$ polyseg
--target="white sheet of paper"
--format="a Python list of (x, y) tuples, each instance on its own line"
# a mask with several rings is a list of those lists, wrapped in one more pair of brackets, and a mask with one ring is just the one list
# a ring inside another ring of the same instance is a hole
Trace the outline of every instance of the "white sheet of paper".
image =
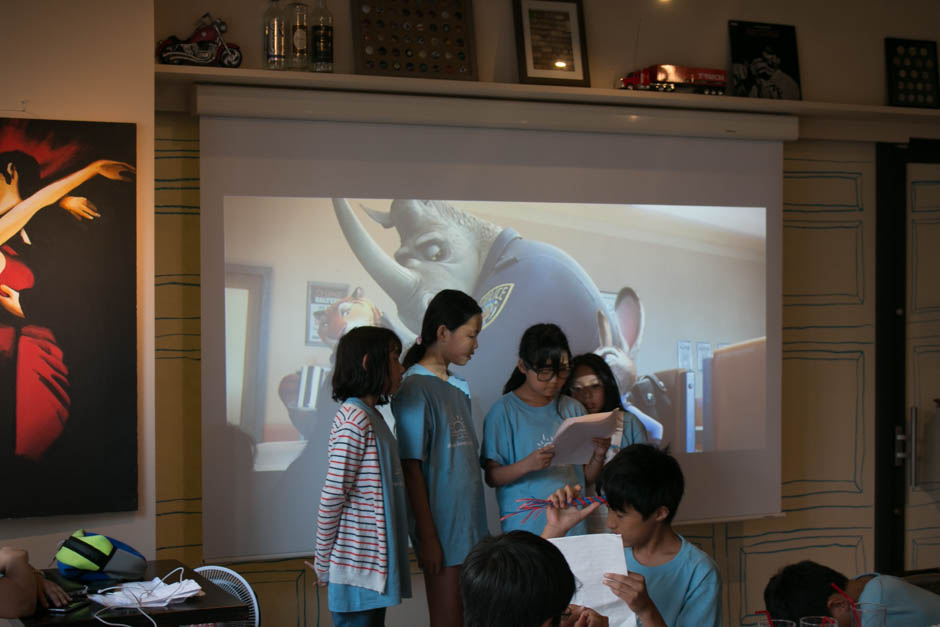
[(562, 552), (579, 584), (571, 603), (589, 607), (608, 618), (610, 627), (636, 627), (636, 616), (626, 603), (614, 595), (608, 587), (603, 584), (603, 573), (628, 574), (621, 537), (616, 534), (590, 534), (586, 535), (549, 539)]
[(587, 464), (591, 459), (595, 446), (592, 438), (604, 438), (611, 437), (621, 419), (619, 410), (609, 411), (566, 419), (559, 428), (554, 437), (555, 454), (550, 465)]

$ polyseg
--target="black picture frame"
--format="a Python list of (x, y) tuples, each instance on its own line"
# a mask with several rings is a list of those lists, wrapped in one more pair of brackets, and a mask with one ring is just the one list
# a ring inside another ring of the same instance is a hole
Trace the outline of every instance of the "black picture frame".
[(795, 26), (729, 20), (729, 36), (731, 63), (729, 96), (802, 100), (799, 66)]
[(582, 0), (513, 0), (519, 79), (520, 83), (590, 87), (590, 80)]
[(936, 41), (892, 38), (885, 38), (885, 49), (887, 104), (893, 106), (928, 108), (937, 108), (940, 104), (940, 81), (938, 81), (938, 54)]

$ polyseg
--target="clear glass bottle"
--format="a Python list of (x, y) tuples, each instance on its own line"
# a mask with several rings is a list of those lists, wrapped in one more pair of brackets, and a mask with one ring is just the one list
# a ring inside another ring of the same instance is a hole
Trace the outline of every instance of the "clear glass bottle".
[(325, 0), (316, 0), (316, 4), (310, 14), (310, 29), (311, 34), (310, 51), (310, 70), (316, 72), (333, 72), (333, 16), (326, 6)]
[(263, 32), (262, 61), (264, 69), (281, 70), (285, 69), (287, 55), (286, 22), (284, 10), (279, 0), (271, 0), (263, 17)]
[(287, 6), (288, 34), (287, 57), (287, 65), (292, 69), (306, 69), (309, 63), (308, 44), (308, 8), (305, 2), (293, 2)]

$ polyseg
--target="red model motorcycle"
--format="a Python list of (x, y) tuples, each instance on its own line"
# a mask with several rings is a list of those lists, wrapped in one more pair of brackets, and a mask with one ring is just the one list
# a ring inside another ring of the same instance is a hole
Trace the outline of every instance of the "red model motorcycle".
[(156, 53), (159, 62), (166, 64), (215, 65), (225, 67), (238, 67), (243, 59), (238, 45), (225, 43), (223, 36), (227, 29), (226, 23), (220, 19), (215, 19), (207, 12), (200, 18), (197, 28), (186, 41), (173, 36), (158, 42)]

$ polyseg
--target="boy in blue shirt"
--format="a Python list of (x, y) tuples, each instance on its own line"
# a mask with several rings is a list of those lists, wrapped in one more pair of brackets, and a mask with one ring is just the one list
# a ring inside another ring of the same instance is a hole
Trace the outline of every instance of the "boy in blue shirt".
[[(608, 505), (607, 528), (622, 538), (629, 575), (605, 573), (605, 584), (633, 610), (643, 627), (721, 627), (721, 582), (714, 560), (674, 531), (671, 524), (684, 490), (684, 479), (678, 463), (668, 452), (646, 444), (634, 444), (623, 449), (603, 467), (597, 491), (606, 498)], [(596, 505), (579, 510), (570, 506), (581, 488), (567, 486), (550, 497), (553, 504), (546, 512), (548, 522), (542, 535), (547, 538), (563, 536), (568, 529), (593, 511)]]
[[(851, 625), (852, 608), (849, 599), (856, 603), (873, 603), (886, 606), (886, 627), (926, 627), (940, 623), (940, 596), (895, 577), (874, 573), (864, 574), (850, 580), (838, 571), (817, 563), (807, 560), (783, 568), (769, 580), (764, 592), (765, 604), (772, 617), (796, 621), (805, 616), (833, 616), (839, 626)], [(833, 584), (846, 594), (842, 594), (834, 588)]]

